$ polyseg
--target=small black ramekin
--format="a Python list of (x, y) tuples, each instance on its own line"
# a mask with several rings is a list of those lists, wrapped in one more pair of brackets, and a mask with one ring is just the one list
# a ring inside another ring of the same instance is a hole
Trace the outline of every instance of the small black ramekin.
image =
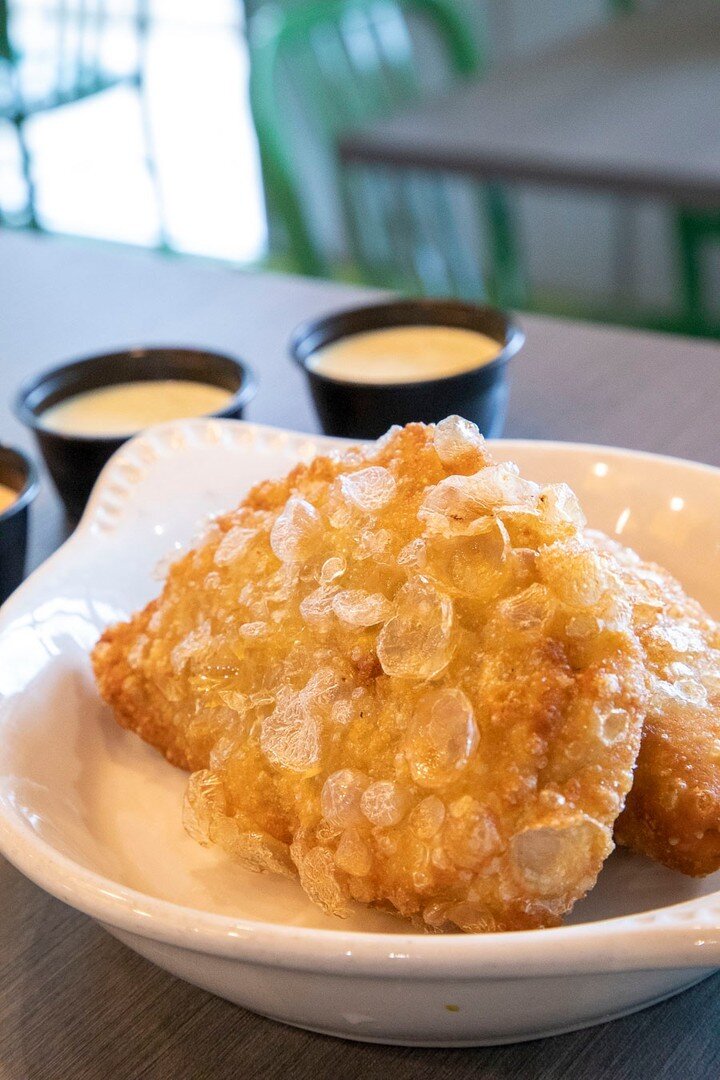
[[(522, 346), (525, 336), (508, 315), (497, 309), (453, 300), (420, 299), (395, 301), (342, 311), (302, 324), (294, 331), (290, 343), (290, 354), (306, 373), (324, 433), (352, 438), (378, 438), (393, 424), (403, 425), (411, 421), (436, 422), (449, 415), (458, 414), (476, 423), (483, 434), (489, 437), (500, 436), (504, 424), (508, 392), (506, 367), (509, 360)], [(350, 382), (333, 378), (313, 370), (310, 361), (313, 354), (322, 347), (347, 336), (383, 328), (412, 325), (451, 326), (477, 331), (497, 340), (500, 348), (498, 356), (490, 362), (460, 373), (431, 380), (387, 384)]]
[(15, 400), (15, 412), (19, 419), (32, 430), (70, 518), (76, 522), (81, 515), (99, 472), (114, 452), (132, 436), (97, 436), (65, 434), (43, 427), (43, 413), (53, 405), (83, 392), (125, 382), (173, 379), (196, 381), (221, 387), (232, 392), (233, 396), (224, 409), (210, 414), (215, 417), (240, 418), (246, 405), (254, 397), (257, 387), (253, 372), (245, 363), (226, 355), (192, 348), (172, 347), (133, 348), (134, 349), (82, 359), (57, 367), (31, 379), (22, 386)]
[(29, 507), (39, 489), (38, 474), (30, 459), (19, 451), (0, 445), (0, 483), (17, 493), (17, 498), (0, 516), (0, 604), (4, 602), (23, 580), (27, 546)]

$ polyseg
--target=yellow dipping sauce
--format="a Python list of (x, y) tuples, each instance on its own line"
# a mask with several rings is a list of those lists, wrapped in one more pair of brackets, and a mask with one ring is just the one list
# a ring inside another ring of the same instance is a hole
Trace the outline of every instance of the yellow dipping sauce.
[(225, 407), (234, 394), (230, 391), (213, 385), (187, 380), (149, 380), (116, 384), (77, 394), (52, 406), (42, 414), (42, 423), (45, 428), (64, 434), (94, 436), (115, 436), (128, 435), (154, 424), (213, 413)]
[(479, 332), (457, 327), (428, 325), (424, 326), (399, 326), (370, 331), (347, 336), (318, 349), (307, 361), (310, 370), (342, 381), (379, 384), (408, 383), (445, 377), (484, 365), (496, 358), (503, 346), (494, 339)]
[(17, 499), (19, 493), (3, 484), (0, 484), (0, 514), (7, 510)]

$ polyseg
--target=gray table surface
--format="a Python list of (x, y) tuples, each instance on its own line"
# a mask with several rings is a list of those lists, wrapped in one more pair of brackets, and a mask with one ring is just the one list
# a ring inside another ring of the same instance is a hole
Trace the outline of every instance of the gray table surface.
[[(180, 982), (124, 948), (93, 923), (41, 892), (0, 858), (0, 1080), (183, 1078), (291, 1077), (295, 1080), (343, 1077), (447, 1078), (578, 1078), (715, 1080), (720, 1074), (720, 976), (714, 976), (675, 998), (628, 1018), (577, 1033), (520, 1045), (471, 1050), (424, 1050), (352, 1044), (276, 1025)], [(301, 374), (286, 359), (286, 343), (292, 327), (305, 317), (367, 299), (367, 291), (306, 280), (241, 273), (134, 252), (6, 233), (0, 235), (0, 441), (31, 446), (8, 410), (8, 401), (22, 378), (56, 361), (132, 343), (185, 343), (232, 351), (252, 362), (260, 378), (260, 391), (248, 414), (250, 419), (306, 430), (317, 428)], [(507, 435), (619, 444), (720, 464), (719, 416), (720, 346), (708, 343), (529, 317), (522, 319), (528, 342), (515, 363)], [(62, 538), (62, 519), (47, 481), (33, 517), (32, 562), (42, 559)]]
[(600, 189), (628, 195), (655, 196), (690, 205), (720, 207), (720, 5), (714, 0), (673, 0), (657, 10), (642, 11), (615, 20), (531, 58), (520, 58), (493, 69), (487, 78), (468, 83), (443, 100), (401, 112), (390, 119), (362, 126), (342, 139), (341, 151), (347, 160), (457, 170), (482, 178)]

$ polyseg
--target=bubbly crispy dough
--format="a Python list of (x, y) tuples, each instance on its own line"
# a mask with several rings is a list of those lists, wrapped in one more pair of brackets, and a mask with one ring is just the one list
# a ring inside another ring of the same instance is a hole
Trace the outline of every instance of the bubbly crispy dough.
[(720, 869), (720, 628), (663, 568), (642, 561), (633, 551), (592, 532), (594, 543), (613, 554), (620, 564), (622, 576), (633, 597), (636, 631), (645, 651), (650, 680), (648, 710), (632, 789), (615, 831), (618, 842), (686, 874), (700, 877)]
[(217, 520), (201, 543), (171, 568), (162, 595), (131, 621), (107, 630), (93, 654), (98, 685), (121, 723), (161, 749), (173, 763), (193, 769), (186, 798), (185, 826), (202, 844), (216, 843), (248, 866), (297, 876), (308, 895), (328, 912), (343, 915), (351, 899), (397, 911), (429, 929), (506, 930), (554, 925), (591, 886), (612, 846), (612, 829), (630, 786), (644, 711), (644, 669), (628, 595), (612, 559), (583, 538), (584, 517), (566, 485), (541, 488), (521, 478), (513, 466), (494, 464), (474, 426), (452, 417), (437, 426), (395, 429), (371, 448), (297, 467), (287, 478), (256, 486), (237, 510)]

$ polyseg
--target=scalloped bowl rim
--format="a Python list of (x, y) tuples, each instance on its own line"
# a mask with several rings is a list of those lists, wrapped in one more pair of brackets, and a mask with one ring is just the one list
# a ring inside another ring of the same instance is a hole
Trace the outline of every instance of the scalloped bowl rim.
[[(85, 867), (60, 852), (0, 802), (0, 853), (45, 891), (108, 926), (166, 944), (221, 957), (306, 971), (370, 973), (382, 977), (453, 977), (460, 980), (522, 973), (528, 976), (667, 968), (720, 967), (720, 891), (652, 910), (556, 928), (483, 934), (423, 935), (303, 927), (236, 918), (184, 906), (137, 891)], [(57, 564), (73, 558), (95, 531), (118, 527), (122, 507), (107, 497), (124, 465), (147, 435), (146, 431), (123, 445), (103, 468), (77, 530), (13, 595), (1, 610), (2, 617), (21, 608), (28, 591), (51, 576)], [(647, 460), (706, 473), (720, 483), (720, 468), (668, 456), (590, 444), (553, 441), (510, 439), (499, 441), (503, 448), (537, 448), (598, 454), (618, 460)], [(171, 435), (179, 429), (198, 432), (231, 426), (299, 445), (336, 447), (348, 441), (237, 421), (213, 419), (164, 424), (152, 429), (153, 435)]]

